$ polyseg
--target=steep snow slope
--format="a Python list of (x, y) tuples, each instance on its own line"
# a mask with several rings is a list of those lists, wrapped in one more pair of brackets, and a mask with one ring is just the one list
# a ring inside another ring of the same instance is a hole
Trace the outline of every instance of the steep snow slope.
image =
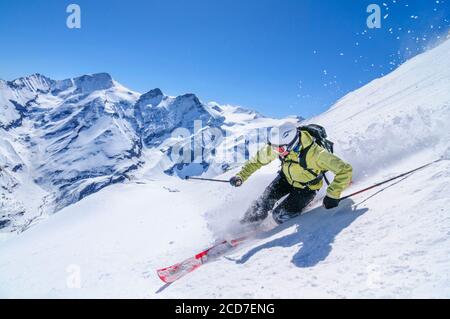
[(431, 154), (437, 153), (442, 154), (448, 152), (450, 136), (448, 125), (450, 121), (450, 99), (449, 95), (450, 81), (450, 40), (430, 51), (418, 56), (401, 66), (394, 72), (381, 79), (376, 80), (361, 89), (351, 93), (343, 98), (327, 112), (310, 121), (328, 125), (330, 136), (335, 136), (340, 150), (347, 158), (351, 158), (353, 165), (357, 167), (357, 174), (362, 174), (368, 170), (372, 171), (376, 168), (382, 169), (387, 165), (408, 157), (413, 154), (423, 150)]
[[(339, 208), (329, 211), (322, 210), (319, 197), (310, 212), (282, 226), (274, 227), (270, 219), (257, 237), (228, 256), (209, 264), (170, 286), (163, 286), (153, 271), (191, 256), (214, 241), (237, 231), (235, 221), (274, 177), (279, 164), (273, 163), (256, 174), (239, 190), (225, 185), (182, 181), (178, 179), (160, 180), (141, 179), (134, 184), (116, 185), (84, 199), (17, 237), (0, 244), (0, 297), (134, 297), (155, 298), (178, 297), (184, 298), (225, 297), (295, 298), (300, 297), (436, 297), (450, 297), (450, 206), (449, 136), (444, 124), (448, 123), (450, 114), (449, 68), (450, 41), (440, 46), (409, 61), (391, 74), (345, 97), (329, 111), (311, 121), (326, 125), (332, 138), (338, 142), (338, 153), (354, 165), (355, 179), (347, 193), (416, 167), (442, 156), (446, 159), (402, 180), (343, 202)], [(233, 172), (228, 172), (223, 178), (231, 176)], [(81, 287), (76, 287), (77, 277)]]

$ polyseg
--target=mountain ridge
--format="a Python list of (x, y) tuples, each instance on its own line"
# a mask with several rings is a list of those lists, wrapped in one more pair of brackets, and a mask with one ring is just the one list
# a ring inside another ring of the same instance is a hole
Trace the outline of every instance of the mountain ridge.
[[(110, 74), (103, 72), (59, 80), (55, 80), (38, 73), (8, 81), (0, 82), (0, 137), (5, 142), (0, 144), (0, 150), (5, 156), (0, 158), (0, 165), (9, 176), (0, 181), (0, 190), (5, 199), (0, 215), (4, 231), (19, 231), (41, 216), (51, 214), (86, 197), (110, 185), (130, 181), (138, 171), (145, 170), (183, 177), (187, 174), (221, 173), (226, 165), (226, 160), (210, 163), (210, 153), (204, 152), (193, 156), (202, 156), (191, 160), (202, 163), (189, 163), (181, 165), (172, 160), (175, 148), (191, 139), (191, 134), (203, 136), (217, 129), (223, 132), (233, 127), (233, 123), (225, 123), (225, 118), (234, 112), (222, 113), (216, 112), (191, 92), (174, 97), (165, 95), (158, 87), (143, 94), (133, 92), (113, 79)], [(21, 186), (32, 184), (42, 190), (36, 192), (35, 204), (30, 213), (17, 204), (29, 201), (26, 194), (19, 195)], [(181, 141), (171, 139), (171, 133), (180, 127), (192, 132)], [(200, 122), (203, 127), (202, 131), (196, 132), (195, 122)], [(163, 147), (169, 151), (163, 154), (158, 150)], [(247, 110), (246, 115), (254, 112)], [(12, 157), (18, 162), (13, 164)]]

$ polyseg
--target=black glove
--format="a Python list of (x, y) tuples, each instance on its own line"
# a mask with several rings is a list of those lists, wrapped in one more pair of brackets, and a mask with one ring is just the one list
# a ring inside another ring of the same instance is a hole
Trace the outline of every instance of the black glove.
[(331, 209), (337, 207), (339, 205), (340, 201), (339, 199), (334, 199), (327, 196), (323, 199), (323, 206), (327, 209)]
[(238, 176), (235, 176), (230, 179), (230, 184), (235, 187), (240, 187), (243, 183), (243, 182), (242, 178)]

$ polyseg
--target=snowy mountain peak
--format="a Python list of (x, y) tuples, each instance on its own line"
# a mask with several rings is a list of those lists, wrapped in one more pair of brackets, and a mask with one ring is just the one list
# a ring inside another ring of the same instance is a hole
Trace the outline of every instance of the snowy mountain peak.
[(160, 88), (155, 88), (146, 93), (142, 95), (142, 98), (153, 98), (165, 95), (163, 93)]
[(45, 76), (38, 73), (36, 73), (29, 76), (16, 79), (7, 83), (10, 88), (18, 90), (27, 89), (32, 92), (47, 91), (54, 84), (53, 80)]
[(60, 80), (56, 81), (38, 73), (36, 73), (29, 76), (19, 78), (12, 81), (0, 82), (7, 86), (11, 90), (16, 92), (20, 91), (24, 95), (26, 91), (28, 94), (43, 93), (51, 91), (53, 94), (57, 94), (62, 91), (66, 90), (75, 86), (77, 90), (73, 93), (79, 93), (88, 94), (95, 91), (111, 89), (114, 85), (114, 82), (111, 76), (107, 73), (100, 73), (89, 75), (85, 75), (71, 79)]
[(137, 103), (141, 108), (141, 111), (145, 111), (142, 108), (149, 107), (154, 107), (160, 104), (164, 96), (162, 92), (159, 88), (156, 88), (142, 95), (139, 99)]
[(99, 90), (105, 90), (109, 89), (114, 86), (113, 78), (107, 73), (98, 73), (90, 75), (85, 75), (73, 79), (78, 91), (81, 93), (88, 93)]
[(205, 104), (204, 106), (196, 95), (191, 93), (188, 93), (177, 97), (175, 101), (175, 102), (182, 103), (188, 103), (193, 105), (194, 106), (200, 107), (204, 110), (206, 111)]

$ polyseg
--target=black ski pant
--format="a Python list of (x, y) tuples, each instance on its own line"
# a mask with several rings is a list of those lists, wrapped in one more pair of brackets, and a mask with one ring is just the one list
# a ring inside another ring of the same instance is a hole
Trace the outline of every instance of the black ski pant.
[[(271, 210), (273, 214), (277, 214), (283, 211), (289, 214), (298, 214), (307, 206), (312, 202), (317, 192), (306, 187), (305, 189), (296, 188), (289, 184), (283, 175), (280, 173), (277, 177), (266, 189), (261, 197), (253, 203), (251, 207), (247, 210), (241, 223), (250, 223), (260, 221), (266, 219)], [(274, 208), (275, 204), (286, 195), (288, 195), (278, 206)]]

